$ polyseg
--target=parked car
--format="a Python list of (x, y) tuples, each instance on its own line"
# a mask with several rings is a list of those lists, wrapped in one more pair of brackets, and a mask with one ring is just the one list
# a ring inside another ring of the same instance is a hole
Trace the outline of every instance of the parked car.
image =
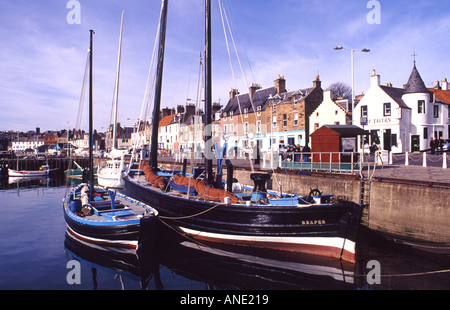
[(447, 140), (444, 140), (443, 150), (445, 151), (449, 151), (450, 149), (450, 139), (445, 139)]

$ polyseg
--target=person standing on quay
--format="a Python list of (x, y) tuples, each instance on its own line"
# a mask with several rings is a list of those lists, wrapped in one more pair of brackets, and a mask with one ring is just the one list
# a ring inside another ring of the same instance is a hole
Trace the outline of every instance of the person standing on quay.
[(430, 142), (431, 154), (435, 154), (436, 146), (436, 139), (432, 137)]

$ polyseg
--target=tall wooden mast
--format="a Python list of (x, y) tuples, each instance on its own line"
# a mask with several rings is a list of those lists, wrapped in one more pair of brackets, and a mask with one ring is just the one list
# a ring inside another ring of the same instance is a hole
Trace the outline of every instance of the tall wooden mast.
[(205, 156), (205, 179), (208, 184), (213, 183), (212, 164), (213, 153), (212, 150), (212, 130), (211, 126), (212, 120), (212, 78), (211, 49), (211, 0), (206, 0), (205, 3), (205, 128), (204, 136), (205, 142), (205, 148), (204, 152)]
[(160, 21), (159, 48), (158, 54), (157, 75), (155, 90), (154, 106), (152, 124), (152, 129), (151, 146), (149, 164), (152, 169), (156, 171), (157, 167), (158, 135), (160, 115), (160, 109), (162, 86), (162, 82), (164, 59), (165, 44), (166, 28), (167, 18), (168, 0), (163, 0)]

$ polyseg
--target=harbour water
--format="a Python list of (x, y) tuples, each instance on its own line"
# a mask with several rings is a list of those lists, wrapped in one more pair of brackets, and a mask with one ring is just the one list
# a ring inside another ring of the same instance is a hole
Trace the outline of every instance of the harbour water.
[[(187, 241), (180, 244), (170, 244), (138, 258), (134, 255), (91, 246), (74, 241), (66, 236), (66, 228), (62, 207), (62, 200), (68, 188), (64, 179), (43, 179), (33, 181), (3, 180), (0, 191), (0, 286), (1, 290), (122, 290), (139, 290), (143, 288), (150, 290), (234, 290), (244, 289), (257, 290), (301, 289), (392, 290), (418, 289), (423, 290), (450, 290), (450, 257), (443, 255), (429, 255), (396, 245), (366, 231), (362, 231), (358, 246), (358, 263), (352, 266), (343, 266), (339, 263), (314, 257), (282, 257), (274, 253), (241, 252), (235, 249), (210, 247)], [(73, 277), (75, 268), (72, 262), (79, 262), (79, 278)]]

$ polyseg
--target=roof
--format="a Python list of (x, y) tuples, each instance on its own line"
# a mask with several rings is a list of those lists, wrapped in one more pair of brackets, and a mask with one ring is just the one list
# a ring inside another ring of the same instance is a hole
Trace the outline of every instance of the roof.
[(446, 104), (450, 105), (450, 90), (446, 90), (430, 88), (427, 90), (429, 91), (435, 95), (436, 99), (445, 104)]
[(164, 127), (169, 125), (173, 120), (175, 116), (176, 115), (170, 115), (163, 117), (159, 122), (159, 127)]
[(320, 128), (311, 134), (311, 136), (316, 134), (320, 134), (319, 130), (325, 130), (321, 128), (325, 128), (330, 129), (333, 131), (338, 133), (342, 137), (353, 137), (361, 135), (367, 135), (371, 134), (367, 131), (357, 126), (353, 125), (325, 125)]
[(410, 109), (403, 100), (402, 97), (404, 95), (405, 91), (406, 90), (402, 88), (398, 88), (387, 86), (380, 86), (381, 89), (398, 104), (401, 108)]
[[(232, 111), (234, 115), (238, 115), (244, 112), (244, 109), (248, 108), (248, 112), (254, 112), (253, 107), (262, 106), (261, 110), (264, 110), (267, 100), (269, 96), (275, 94), (275, 87), (269, 87), (271, 88), (258, 89), (253, 96), (251, 101), (248, 93), (239, 95), (237, 95), (232, 99), (228, 103), (223, 110), (223, 113), (227, 113), (227, 115)], [(251, 105), (253, 101), (253, 106)]]
[(414, 62), (414, 66), (408, 81), (406, 85), (405, 92), (405, 94), (414, 93), (428, 93), (428, 90), (425, 85), (416, 67), (415, 63)]

